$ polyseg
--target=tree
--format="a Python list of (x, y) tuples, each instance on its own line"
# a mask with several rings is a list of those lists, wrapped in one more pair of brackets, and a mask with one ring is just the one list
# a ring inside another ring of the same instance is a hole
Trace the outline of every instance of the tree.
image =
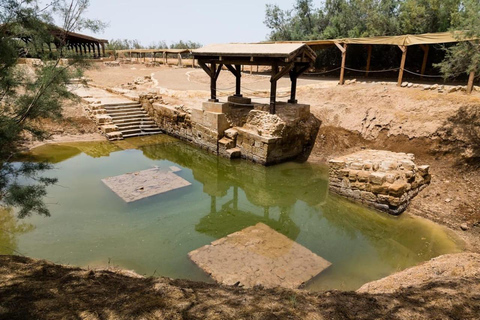
[[(85, 29), (96, 30), (103, 26), (99, 22), (81, 18), (89, 4), (88, 0), (55, 1), (45, 8), (40, 8), (35, 0), (0, 0), (0, 167), (0, 204), (19, 207), (19, 218), (34, 213), (49, 215), (48, 209), (43, 201), (46, 191), (46, 187), (56, 182), (56, 179), (41, 177), (40, 173), (52, 167), (47, 163), (38, 163), (26, 162), (19, 165), (12, 162), (18, 154), (27, 133), (38, 139), (44, 139), (48, 134), (34, 123), (36, 119), (43, 118), (60, 118), (64, 99), (70, 99), (74, 96), (68, 91), (67, 86), (71, 78), (80, 76), (86, 65), (79, 56), (65, 56), (66, 36), (67, 32)], [(27, 69), (17, 65), (19, 53), (27, 49), (32, 56), (42, 59), (35, 68), (33, 74)], [(50, 45), (54, 40), (51, 31), (54, 27), (52, 23), (54, 14), (60, 16), (63, 22), (63, 33), (56, 37), (56, 50), (52, 50)], [(62, 57), (70, 58), (67, 63)], [(21, 39), (26, 40), (27, 44), (22, 43)]]
[[(446, 50), (446, 57), (444, 61), (437, 65), (446, 78), (451, 77), (455, 77), (466, 72), (468, 75), (473, 71), (478, 79), (480, 76), (480, 40), (473, 40), (471, 41), (462, 41)], [(465, 30), (461, 33), (455, 33), (455, 36), (460, 40), (480, 38), (480, 0), (463, 0), (460, 5), (460, 10), (456, 13), (452, 15), (452, 24), (451, 31), (460, 30)]]

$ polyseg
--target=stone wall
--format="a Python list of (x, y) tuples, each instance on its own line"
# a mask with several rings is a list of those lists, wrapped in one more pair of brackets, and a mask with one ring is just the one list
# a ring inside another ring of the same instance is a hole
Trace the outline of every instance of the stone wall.
[(366, 150), (350, 155), (330, 160), (330, 177), (329, 188), (333, 192), (351, 199), (365, 204), (370, 207), (396, 215), (401, 214), (407, 207), (411, 199), (430, 183), (429, 165), (417, 166), (414, 162), (414, 154), (397, 153), (386, 151)]
[(229, 97), (228, 102), (204, 102), (201, 109), (187, 109), (167, 105), (153, 101), (149, 95), (143, 95), (141, 101), (143, 106), (161, 129), (168, 134), (193, 143), (198, 146), (225, 157), (232, 158), (240, 157), (266, 165), (277, 163), (298, 157), (309, 153), (314, 144), (321, 123), (313, 116), (308, 105), (277, 103), (277, 115), (272, 115), (265, 111), (269, 106), (258, 104), (252, 104), (250, 99), (238, 97)]

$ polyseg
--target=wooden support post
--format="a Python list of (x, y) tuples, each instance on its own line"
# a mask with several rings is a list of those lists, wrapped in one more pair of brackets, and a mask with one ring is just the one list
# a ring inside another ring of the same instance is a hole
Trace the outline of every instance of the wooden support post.
[(372, 45), (368, 45), (368, 54), (367, 59), (366, 72), (365, 77), (368, 77), (371, 64), (372, 47)]
[(236, 78), (236, 92), (235, 96), (238, 97), (242, 97), (241, 90), (241, 65), (235, 65), (236, 71), (237, 71)]
[(236, 78), (236, 91), (235, 96), (238, 97), (242, 97), (241, 90), (241, 65), (235, 65), (235, 67), (234, 67), (230, 64), (225, 64), (225, 66)]
[(340, 77), (339, 84), (342, 85), (343, 85), (345, 81), (344, 77), (345, 71), (346, 58), (347, 48), (347, 44), (344, 44), (344, 46), (338, 43), (335, 43), (335, 44), (339, 49), (342, 53), (342, 59)]
[(420, 45), (420, 46), (424, 52), (424, 55), (421, 70), (421, 75), (423, 76), (425, 73), (428, 60), (429, 48), (431, 47), (427, 44), (428, 45)]
[(153, 62), (155, 66), (156, 58), (156, 52), (153, 52)]
[(276, 110), (276, 97), (277, 83), (277, 79), (275, 79), (275, 77), (278, 73), (278, 66), (276, 62), (272, 65), (272, 74), (271, 83), (270, 102), (270, 114), (275, 114)]
[(288, 103), (296, 104), (297, 103), (296, 96), (297, 78), (297, 76), (295, 70), (296, 69), (294, 69), (290, 71), (291, 87), (291, 96), (289, 100), (288, 99)]
[(106, 56), (105, 51), (105, 45), (102, 41), (101, 45), (102, 49), (102, 56), (105, 57)]
[(195, 59), (196, 58), (192, 57), (192, 68), (195, 68)]
[(102, 56), (102, 52), (100, 46), (100, 44), (98, 43), (96, 43), (98, 54), (98, 58), (101, 58)]
[(297, 102), (296, 97), (297, 81), (298, 77), (306, 71), (307, 71), (310, 66), (310, 64), (307, 64), (303, 65), (296, 65), (292, 67), (294, 68), (290, 70), (289, 73), (291, 81), (291, 96), (289, 100), (288, 99), (288, 103), (296, 104)]
[(402, 57), (401, 62), (398, 79), (397, 86), (401, 86), (403, 79), (404, 70), (406, 61), (407, 53), (407, 47), (405, 46), (398, 46), (402, 52)]
[(144, 58), (143, 61), (145, 65), (146, 59), (146, 53), (144, 53)]
[(178, 58), (178, 66), (182, 67), (183, 66), (182, 57), (180, 53), (179, 52), (177, 56)]
[(216, 65), (215, 63), (211, 63), (211, 75), (212, 73), (211, 80), (211, 97), (210, 101), (212, 102), (216, 102), (220, 101), (216, 98), (216, 76), (215, 78), (216, 70)]
[(250, 75), (254, 74), (253, 73), (253, 65), (250, 65)]
[(467, 94), (471, 94), (473, 91), (475, 75), (475, 73), (473, 70), (471, 73), (470, 71), (467, 87)]

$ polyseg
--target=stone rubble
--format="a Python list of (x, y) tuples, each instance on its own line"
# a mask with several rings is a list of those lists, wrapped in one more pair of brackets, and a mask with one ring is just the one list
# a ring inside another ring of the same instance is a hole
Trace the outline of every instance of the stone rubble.
[(335, 193), (365, 204), (370, 207), (395, 215), (398, 215), (405, 211), (412, 198), (414, 197), (430, 183), (429, 165), (416, 166), (414, 154), (396, 153), (388, 151), (370, 150), (364, 150), (353, 154), (338, 158), (329, 161), (330, 168), (329, 175), (330, 179), (329, 186), (330, 190)]

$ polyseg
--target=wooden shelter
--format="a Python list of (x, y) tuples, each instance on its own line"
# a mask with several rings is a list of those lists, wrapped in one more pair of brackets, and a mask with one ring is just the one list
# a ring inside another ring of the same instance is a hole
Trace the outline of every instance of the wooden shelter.
[(302, 43), (264, 44), (219, 44), (211, 45), (198, 49), (192, 51), (195, 59), (197, 59), (199, 64), (210, 77), (211, 81), (211, 102), (218, 102), (216, 94), (216, 83), (223, 66), (225, 66), (236, 78), (236, 97), (242, 97), (241, 90), (241, 66), (246, 65), (259, 65), (272, 66), (270, 102), (270, 113), (275, 115), (277, 81), (284, 76), (289, 74), (291, 81), (291, 96), (288, 102), (293, 104), (297, 103), (296, 96), (296, 88), (297, 78), (304, 72), (314, 64), (317, 55), (309, 47)]
[[(342, 55), (340, 78), (339, 84), (343, 85), (345, 81), (345, 76), (347, 48), (351, 45), (361, 45), (366, 46), (368, 51), (365, 73), (367, 77), (370, 70), (370, 65), (372, 53), (372, 47), (375, 45), (389, 45), (396, 46), (402, 51), (402, 56), (399, 68), (398, 79), (398, 87), (402, 84), (407, 55), (408, 47), (419, 45), (424, 53), (421, 70), (419, 75), (424, 77), (428, 59), (429, 51), (431, 45), (439, 44), (454, 43), (479, 40), (480, 39), (465, 37), (462, 31), (453, 32), (432, 33), (412, 35), (386, 36), (359, 38), (349, 38), (322, 40), (318, 40), (297, 42), (275, 42), (278, 43), (304, 43), (314, 50), (320, 50), (332, 47), (336, 47), (341, 51)], [(469, 76), (467, 90), (468, 94), (472, 92), (475, 75), (472, 71)]]
[[(47, 26), (49, 32), (53, 38), (53, 42), (46, 44), (51, 51), (51, 43), (55, 46), (58, 51), (61, 47), (61, 56), (64, 56), (65, 50), (80, 55), (89, 55), (95, 58), (105, 57), (105, 44), (108, 44), (108, 40), (95, 38), (87, 35), (68, 31), (53, 25)], [(27, 44), (32, 41), (31, 37), (27, 35), (18, 35), (18, 38), (25, 42)]]
[(83, 55), (91, 55), (95, 58), (105, 57), (105, 44), (108, 44), (108, 40), (102, 39), (98, 39), (90, 36), (77, 33), (73, 32), (66, 32), (65, 30), (58, 28), (51, 30), (52, 35), (57, 39), (62, 39), (64, 36), (67, 50), (74, 51), (78, 54)]
[[(182, 67), (182, 54), (190, 53), (190, 49), (170, 49), (164, 48), (166, 49), (136, 49), (116, 50), (116, 54), (117, 53), (128, 55), (131, 59), (134, 55), (139, 62), (143, 55), (143, 61), (146, 62), (146, 58), (147, 54), (151, 55), (153, 59), (153, 62), (156, 62), (157, 54), (162, 54), (163, 63), (166, 65), (168, 64), (168, 55), (176, 55), (178, 61), (178, 65)], [(194, 66), (194, 61), (191, 65)]]

